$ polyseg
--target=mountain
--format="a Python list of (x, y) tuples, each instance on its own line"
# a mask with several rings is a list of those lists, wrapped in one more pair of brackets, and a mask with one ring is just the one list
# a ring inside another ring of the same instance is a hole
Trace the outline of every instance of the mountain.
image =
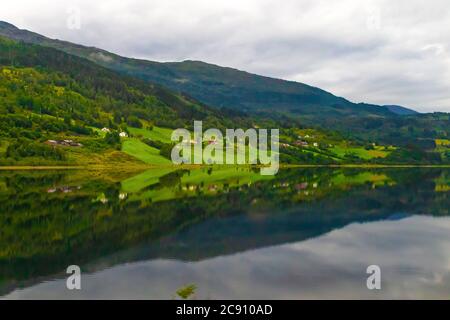
[(224, 107), (248, 112), (270, 114), (288, 114), (294, 117), (299, 117), (306, 123), (315, 123), (317, 119), (351, 117), (365, 117), (369, 116), (382, 117), (396, 116), (398, 114), (411, 114), (415, 112), (403, 107), (401, 113), (389, 107), (369, 104), (356, 104), (318, 88), (301, 83), (266, 77), (230, 68), (214, 65), (199, 61), (188, 61), (163, 63), (122, 57), (106, 51), (92, 47), (87, 47), (64, 41), (50, 39), (41, 35), (25, 30), (21, 30), (6, 22), (0, 22), (0, 35), (30, 43), (34, 43), (55, 48), (90, 60), (103, 66), (125, 74), (163, 85), (179, 92), (183, 92), (208, 105), (218, 107)]
[(414, 115), (419, 113), (411, 109), (396, 105), (385, 105), (384, 107), (388, 108), (390, 111), (396, 114), (401, 115)]
[[(234, 126), (249, 127), (256, 121), (243, 116), (226, 113), (205, 105), (181, 94), (175, 93), (163, 87), (117, 73), (85, 59), (48, 47), (16, 41), (0, 36), (0, 164), (84, 164), (88, 163), (110, 165), (118, 162), (123, 164), (128, 163), (155, 161), (169, 163), (168, 158), (160, 156), (161, 150), (170, 150), (170, 128), (191, 128), (194, 120), (202, 120), (206, 126), (223, 129)], [(140, 139), (141, 134), (150, 137), (161, 135), (161, 127), (165, 128), (164, 133), (169, 136), (165, 143)], [(138, 138), (121, 141), (119, 132), (133, 134)], [(101, 128), (107, 128), (107, 135)], [(136, 159), (128, 158), (127, 153)]]
[[(152, 119), (157, 122), (166, 121), (165, 126), (176, 128), (188, 125), (194, 120), (203, 120), (207, 118), (219, 120), (226, 123), (227, 119), (231, 123), (237, 119), (226, 118), (220, 111), (205, 105), (189, 97), (169, 90), (157, 84), (151, 84), (135, 78), (122, 75), (82, 58), (51, 48), (39, 45), (34, 45), (21, 42), (11, 41), (0, 37), (0, 65), (4, 65), (19, 68), (33, 68), (47, 76), (60, 72), (61, 79), (51, 79), (55, 86), (68, 87), (87, 99), (97, 99), (101, 96), (110, 101), (101, 103), (104, 107), (117, 112), (133, 114), (141, 118)], [(126, 110), (120, 109), (114, 110), (115, 104), (128, 104)], [(145, 110), (134, 111), (134, 108), (141, 108), (146, 106)], [(31, 92), (28, 94), (37, 96), (39, 92)]]
[[(145, 81), (124, 75), (98, 65), (86, 59), (52, 48), (13, 40), (0, 36), (0, 166), (5, 165), (69, 165), (98, 166), (109, 168), (124, 167), (128, 169), (148, 165), (171, 165), (170, 157), (173, 146), (171, 139), (173, 128), (192, 128), (193, 120), (202, 120), (205, 127), (218, 129), (259, 127), (278, 128), (283, 131), (292, 128), (269, 119), (260, 119), (239, 113), (209, 107), (191, 98)], [(298, 148), (280, 151), (280, 158), (287, 163), (306, 161), (310, 163), (335, 163), (337, 159), (346, 160), (332, 152), (309, 151)], [(294, 143), (299, 133), (293, 131), (285, 138), (288, 143)]]
[[(450, 118), (446, 113), (418, 114), (401, 107), (356, 104), (322, 90), (302, 84), (255, 75), (245, 72), (194, 61), (175, 63), (161, 63), (124, 58), (103, 50), (50, 39), (25, 30), (20, 30), (7, 23), (0, 23), (0, 164), (100, 164), (116, 165), (125, 163), (168, 164), (172, 145), (170, 140), (171, 128), (191, 128), (194, 120), (203, 120), (205, 128), (279, 128), (281, 133), (280, 160), (284, 163), (334, 164), (339, 163), (439, 163), (450, 161), (449, 138)], [(81, 144), (84, 148), (66, 148), (65, 140), (74, 140), (76, 145)], [(130, 135), (125, 139), (119, 138), (119, 132)], [(112, 132), (106, 134), (101, 128), (106, 128)]]

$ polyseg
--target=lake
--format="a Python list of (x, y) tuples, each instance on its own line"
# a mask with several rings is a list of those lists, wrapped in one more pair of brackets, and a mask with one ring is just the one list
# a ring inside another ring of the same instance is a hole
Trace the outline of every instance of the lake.
[[(450, 295), (450, 169), (436, 168), (387, 168), (383, 169), (333, 168), (301, 168), (283, 169), (275, 176), (261, 176), (258, 169), (242, 167), (188, 169), (154, 168), (144, 172), (72, 170), (52, 171), (0, 171), (0, 297), (10, 299), (176, 299), (178, 290), (194, 284), (192, 299), (415, 299), (448, 299)], [(67, 290), (66, 285), (66, 267), (77, 264), (81, 269), (81, 290)], [(381, 290), (367, 289), (367, 268), (375, 264), (381, 269)]]

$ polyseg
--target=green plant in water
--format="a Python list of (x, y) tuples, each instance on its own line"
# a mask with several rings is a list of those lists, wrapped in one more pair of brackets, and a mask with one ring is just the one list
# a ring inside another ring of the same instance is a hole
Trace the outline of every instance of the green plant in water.
[(191, 284), (181, 288), (176, 291), (177, 295), (183, 299), (187, 299), (192, 296), (197, 288), (194, 284)]

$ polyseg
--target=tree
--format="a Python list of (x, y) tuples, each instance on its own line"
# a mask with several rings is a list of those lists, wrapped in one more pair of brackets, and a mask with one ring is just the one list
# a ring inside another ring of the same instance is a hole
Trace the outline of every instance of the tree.
[(69, 127), (71, 124), (71, 117), (69, 115), (65, 115), (64, 117), (64, 121)]
[(138, 128), (142, 128), (143, 126), (141, 122), (137, 117), (132, 115), (127, 118), (127, 124), (130, 126)]
[(116, 147), (119, 145), (120, 145), (120, 137), (118, 133), (114, 131), (106, 134), (104, 140), (107, 144), (111, 146)]

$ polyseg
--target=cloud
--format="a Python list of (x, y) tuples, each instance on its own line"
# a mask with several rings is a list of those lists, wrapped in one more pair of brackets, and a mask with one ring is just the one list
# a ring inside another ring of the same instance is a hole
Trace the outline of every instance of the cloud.
[[(286, 0), (281, 2), (274, 0), (193, 0), (188, 3), (182, 0), (113, 0), (87, 1), (16, 0), (1, 10), (0, 19), (51, 37), (99, 47), (122, 55), (160, 61), (201, 60), (225, 66), (229, 66), (260, 74), (308, 83), (352, 100), (383, 104), (401, 104), (422, 111), (450, 111), (450, 96), (447, 91), (450, 86), (450, 11), (446, 0), (430, 0), (425, 7), (420, 0), (374, 1), (345, 0), (341, 1)], [(77, 11), (72, 8), (80, 8), (80, 29), (68, 28), (68, 19)]]

